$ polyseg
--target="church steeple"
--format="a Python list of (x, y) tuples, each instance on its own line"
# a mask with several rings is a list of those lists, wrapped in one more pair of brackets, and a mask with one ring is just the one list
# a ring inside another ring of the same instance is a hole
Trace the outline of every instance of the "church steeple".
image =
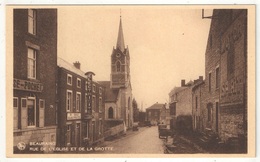
[(123, 33), (122, 23), (121, 16), (121, 12), (120, 15), (120, 19), (119, 28), (117, 42), (116, 48), (118, 48), (122, 51), (120, 52), (124, 52), (125, 48), (124, 40)]

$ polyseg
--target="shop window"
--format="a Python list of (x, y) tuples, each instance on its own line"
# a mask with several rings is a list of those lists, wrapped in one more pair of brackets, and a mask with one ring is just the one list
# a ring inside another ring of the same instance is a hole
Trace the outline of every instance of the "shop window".
[(32, 9), (29, 9), (28, 12), (28, 32), (31, 34), (36, 35), (36, 10)]
[(37, 53), (35, 49), (29, 48), (28, 49), (28, 55), (27, 62), (28, 60), (27, 65), (27, 74), (28, 78), (32, 79), (36, 79), (36, 53)]

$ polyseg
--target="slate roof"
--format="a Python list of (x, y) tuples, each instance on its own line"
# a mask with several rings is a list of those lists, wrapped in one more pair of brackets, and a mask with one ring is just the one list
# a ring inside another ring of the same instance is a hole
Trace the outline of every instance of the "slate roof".
[(119, 91), (119, 89), (114, 89), (110, 88), (110, 81), (98, 81), (98, 83), (105, 87), (105, 101), (108, 102), (116, 102), (117, 100), (118, 95)]
[(85, 73), (86, 72), (84, 72), (79, 69), (78, 69), (73, 65), (66, 61), (61, 58), (58, 57), (57, 62), (57, 64), (58, 66), (63, 68), (76, 74), (86, 78)]
[(156, 110), (161, 109), (162, 109), (162, 107), (166, 104), (162, 104), (156, 103), (154, 104), (146, 109), (146, 110), (149, 109), (147, 110), (151, 110), (154, 109), (152, 110), (158, 109)]

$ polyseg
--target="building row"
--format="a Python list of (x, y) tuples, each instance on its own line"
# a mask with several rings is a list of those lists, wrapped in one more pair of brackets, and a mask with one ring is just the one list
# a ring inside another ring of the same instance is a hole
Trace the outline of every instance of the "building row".
[(247, 55), (247, 9), (215, 9), (213, 11), (210, 29), (207, 44), (205, 56), (205, 80), (201, 77), (193, 82), (185, 84), (183, 80), (180, 87), (176, 87), (169, 93), (170, 103), (171, 126), (176, 128), (181, 116), (186, 116), (187, 119), (185, 125), (190, 125), (190, 129), (197, 132), (212, 131), (218, 136), (221, 141), (226, 142), (230, 139), (234, 139), (246, 148), (247, 136), (247, 122), (248, 118), (247, 109)]
[[(72, 64), (62, 59), (57, 57), (57, 9), (13, 9), (14, 21), (13, 29), (14, 33), (13, 50), (14, 48), (13, 61), (13, 138), (14, 153), (19, 153), (25, 151), (29, 151), (30, 147), (40, 143), (50, 146), (88, 146), (96, 144), (103, 141), (108, 135), (121, 133), (132, 127), (133, 120), (132, 99), (132, 90), (130, 80), (130, 57), (128, 47), (125, 48), (123, 36), (122, 23), (120, 18), (119, 30), (117, 44), (111, 55), (111, 79), (108, 81), (95, 81), (93, 77), (95, 74), (89, 71), (82, 71), (80, 62), (77, 61)], [(121, 127), (114, 131), (113, 127)]]

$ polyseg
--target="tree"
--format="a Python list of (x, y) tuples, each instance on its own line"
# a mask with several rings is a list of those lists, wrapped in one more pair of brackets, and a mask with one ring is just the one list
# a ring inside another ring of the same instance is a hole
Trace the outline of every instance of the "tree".
[(133, 116), (134, 122), (138, 122), (139, 120), (139, 112), (138, 105), (134, 97), (132, 102), (133, 112)]

